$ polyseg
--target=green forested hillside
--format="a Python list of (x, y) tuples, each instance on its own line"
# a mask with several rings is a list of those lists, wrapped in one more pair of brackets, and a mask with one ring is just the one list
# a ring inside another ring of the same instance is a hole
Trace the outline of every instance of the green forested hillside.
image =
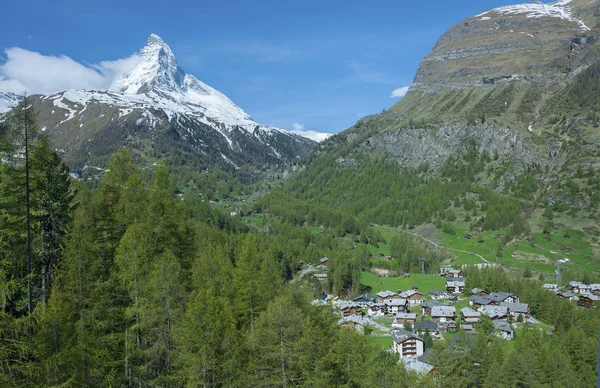
[[(178, 197), (166, 165), (155, 168), (151, 181), (146, 184), (127, 151), (115, 153), (98, 190), (90, 191), (80, 185), (69, 184), (68, 172), (41, 138), (30, 140), (32, 151), (32, 272), (26, 270), (26, 214), (24, 206), (23, 160), (19, 157), (1, 164), (0, 270), (0, 385), (29, 387), (52, 386), (298, 386), (412, 386), (416, 377), (407, 375), (390, 354), (370, 347), (363, 336), (339, 328), (332, 311), (310, 305), (314, 295), (300, 283), (288, 284), (301, 263), (333, 252), (319, 244), (307, 244), (304, 234), (281, 230), (270, 236), (251, 231), (247, 226), (210, 207), (196, 196)], [(15, 153), (8, 135), (19, 135), (24, 118), (19, 116), (1, 131), (4, 157)], [(27, 281), (32, 285), (33, 311), (27, 312)]]

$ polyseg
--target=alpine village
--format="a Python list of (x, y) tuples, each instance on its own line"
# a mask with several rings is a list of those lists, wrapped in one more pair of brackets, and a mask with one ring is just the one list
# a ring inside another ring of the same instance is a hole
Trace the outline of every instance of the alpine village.
[(104, 88), (81, 88), (26, 95), (0, 91), (0, 387), (6, 387), (539, 387), (594, 387), (599, 386), (600, 271), (600, 0), (562, 0), (502, 6), (454, 23), (421, 62), (406, 95), (380, 113), (363, 116), (352, 126), (319, 142), (286, 130), (258, 123), (223, 94), (178, 66), (175, 50), (153, 33), (135, 56), (137, 63)]

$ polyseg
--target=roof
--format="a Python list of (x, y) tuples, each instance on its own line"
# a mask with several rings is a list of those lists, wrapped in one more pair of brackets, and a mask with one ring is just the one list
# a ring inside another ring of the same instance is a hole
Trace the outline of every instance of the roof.
[(558, 288), (558, 285), (556, 284), (544, 284), (542, 287), (542, 288), (547, 289), (554, 289)]
[(406, 369), (412, 371), (416, 372), (418, 374), (426, 374), (430, 372), (435, 368), (431, 365), (413, 358), (402, 359)]
[(423, 295), (419, 292), (414, 290), (408, 290), (406, 291), (401, 293), (400, 296), (403, 298), (409, 298), (414, 295), (418, 294), (419, 295)]
[(597, 290), (600, 289), (600, 284), (590, 284), (590, 288), (593, 290)]
[(414, 327), (415, 331), (423, 331), (430, 330), (428, 331), (433, 332), (437, 331), (437, 327), (438, 327), (437, 323), (429, 320), (424, 320), (426, 321), (421, 321), (415, 322)]
[(470, 308), (466, 307), (460, 310), (463, 316), (468, 317), (480, 317), (481, 315), (481, 313), (474, 310)]
[(358, 304), (351, 301), (343, 301), (339, 303), (338, 304), (338, 309), (342, 310), (348, 308), (362, 308), (362, 306)]
[(506, 316), (508, 313), (508, 307), (506, 306), (484, 306), (484, 313), (490, 317), (491, 318), (500, 318)]
[(505, 332), (513, 333), (513, 329), (512, 328), (508, 322), (503, 320), (496, 320), (492, 322), (494, 326), (494, 328)]
[(466, 331), (472, 331), (474, 327), (473, 325), (467, 324), (463, 324), (465, 325), (461, 325), (461, 328)]
[(416, 320), (416, 314), (414, 313), (397, 313), (395, 316), (396, 319), (411, 319)]
[(431, 290), (430, 289), (429, 294), (436, 295), (447, 295), (447, 292), (442, 290)]
[(472, 295), (474, 296), (469, 297), (469, 301), (473, 302), (473, 304), (481, 305), (485, 306), (490, 304), (491, 302), (492, 304), (492, 300), (487, 297), (476, 295)]
[(391, 300), (385, 300), (384, 303), (385, 305), (392, 306), (402, 306), (407, 304), (408, 303), (406, 299), (393, 299)]
[(451, 306), (433, 306), (432, 309), (431, 315), (437, 317), (454, 317), (455, 313), (455, 308)]
[(398, 295), (397, 293), (390, 291), (382, 291), (377, 293), (377, 296), (382, 298), (386, 298), (391, 296)]
[(465, 281), (463, 280), (447, 280), (446, 285), (448, 287), (460, 287), (460, 286), (464, 287), (465, 285)]
[(367, 318), (360, 315), (352, 315), (345, 317), (341, 318), (338, 322), (338, 326), (339, 325), (346, 323), (353, 322), (357, 324), (363, 325), (371, 324), (372, 322), (371, 320)]
[(392, 332), (392, 337), (395, 342), (399, 344), (400, 344), (404, 342), (409, 339), (413, 338), (422, 342), (424, 342), (422, 338), (415, 334), (414, 333), (402, 330), (397, 330)]
[(446, 280), (449, 281), (463, 281), (463, 283), (465, 279), (462, 277), (456, 277), (450, 276), (446, 276)]
[(506, 303), (502, 302), (499, 306), (506, 306), (511, 313), (521, 313), (525, 314), (528, 313), (529, 309), (529, 305), (528, 304), (516, 303)]
[(320, 259), (320, 262), (323, 263), (328, 261), (329, 259), (326, 257), (322, 257), (324, 258)]
[(561, 290), (556, 290), (556, 295), (559, 296), (566, 298), (571, 298), (576, 296), (574, 294), (570, 292), (566, 292)]
[(507, 298), (515, 296), (511, 293), (505, 292), (493, 292), (486, 296), (491, 300), (495, 302), (504, 302)]
[(355, 301), (355, 302), (361, 300), (359, 301), (371, 302), (375, 302), (376, 300), (377, 299), (373, 296), (367, 293), (365, 294), (360, 295), (352, 300)]
[(421, 304), (422, 308), (432, 307), (437, 306), (448, 306), (448, 304), (440, 302), (434, 301), (426, 301), (422, 303)]

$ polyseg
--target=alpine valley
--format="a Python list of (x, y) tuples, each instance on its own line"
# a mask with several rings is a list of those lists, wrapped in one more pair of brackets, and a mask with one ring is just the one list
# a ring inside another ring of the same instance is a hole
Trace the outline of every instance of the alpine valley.
[[(421, 62), (407, 94), (387, 110), (367, 117), (320, 143), (258, 123), (224, 95), (179, 68), (173, 52), (159, 36), (150, 35), (135, 67), (105, 90), (68, 90), (21, 100), (16, 94), (0, 93), (0, 107), (16, 106), (0, 118), (0, 387), (191, 387), (514, 388), (595, 387), (599, 382), (600, 277), (600, 0), (560, 0), (498, 7), (470, 17), (447, 30)], [(284, 21), (291, 2), (253, 2), (245, 7), (174, 0), (169, 8), (186, 16), (227, 13), (214, 21), (223, 30), (243, 19), (245, 23), (227, 33), (259, 32), (282, 39), (275, 24)], [(332, 23), (319, 30), (293, 12), (288, 26), (295, 38), (310, 34), (336, 42), (339, 33), (350, 34), (344, 12), (355, 13), (354, 5), (304, 1), (300, 6)], [(360, 23), (350, 26), (362, 33), (383, 23), (380, 8), (361, 1)], [(428, 15), (447, 3), (389, 2), (389, 17), (423, 7)], [(149, 4), (142, 8), (135, 4), (136, 15), (162, 13)], [(204, 32), (213, 25), (206, 16), (194, 27)], [(269, 23), (260, 24), (253, 9), (267, 13)], [(103, 171), (82, 177), (69, 169)], [(452, 2), (451, 7), (473, 7), (474, 2)]]

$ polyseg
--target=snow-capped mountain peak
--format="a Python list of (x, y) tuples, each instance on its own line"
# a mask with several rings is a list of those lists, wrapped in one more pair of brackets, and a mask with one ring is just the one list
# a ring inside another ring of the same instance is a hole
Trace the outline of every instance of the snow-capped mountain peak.
[(179, 85), (182, 83), (185, 73), (178, 67), (176, 58), (169, 46), (157, 35), (151, 34), (148, 39), (146, 45), (140, 52), (140, 61), (133, 70), (119, 79), (112, 85), (111, 90), (127, 94), (143, 94), (153, 89), (160, 89), (171, 92), (180, 91)]
[(191, 74), (186, 74), (177, 64), (177, 60), (170, 47), (156, 34), (151, 34), (140, 52), (140, 61), (134, 69), (120, 78), (111, 86), (110, 91), (134, 98), (147, 100), (153, 104), (176, 112), (209, 117), (229, 126), (240, 126), (251, 132), (258, 124), (252, 121), (251, 117), (223, 94), (199, 80)]

